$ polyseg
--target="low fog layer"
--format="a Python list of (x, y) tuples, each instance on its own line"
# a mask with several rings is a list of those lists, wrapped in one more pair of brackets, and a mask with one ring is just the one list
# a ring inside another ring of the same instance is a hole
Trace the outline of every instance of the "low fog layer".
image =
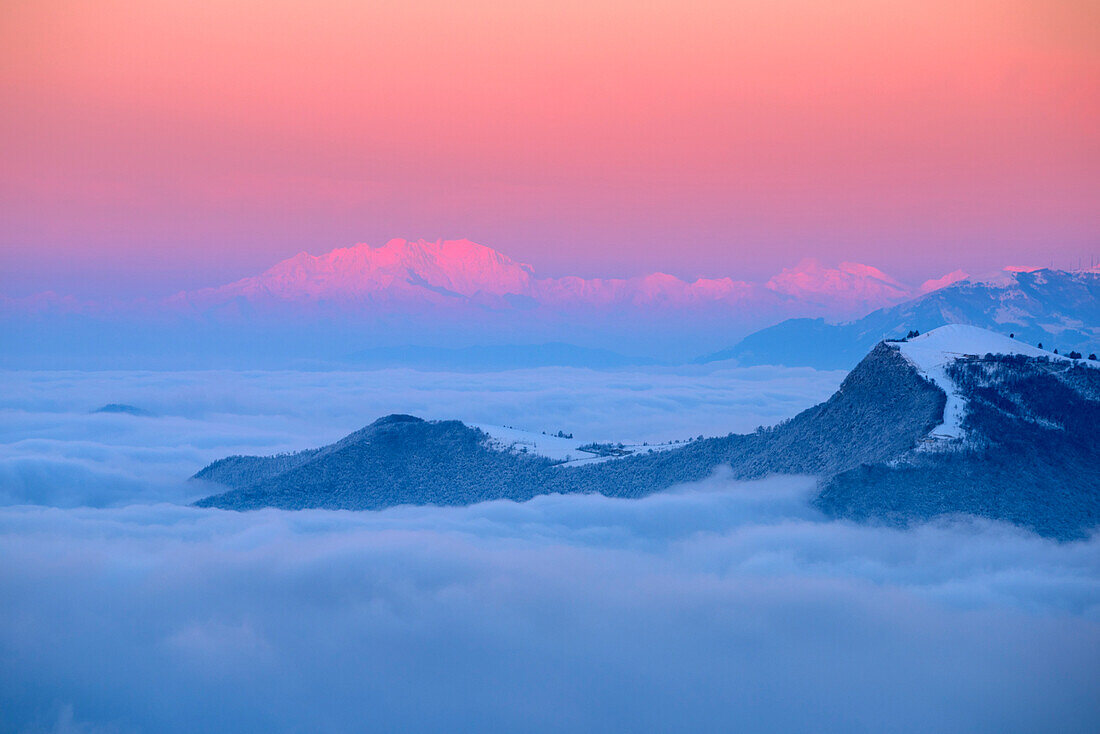
[[(1095, 731), (1100, 720), (1100, 537), (1060, 544), (1006, 525), (958, 517), (906, 531), (828, 521), (808, 507), (813, 477), (783, 477), (741, 484), (724, 475), (639, 500), (564, 495), (452, 508), (402, 507), (380, 512), (227, 512), (182, 506), (190, 491), (178, 479), (224, 453), (295, 449), (327, 442), (381, 414), (394, 411), (651, 440), (752, 428), (790, 415), (835, 390), (840, 373), (747, 370), (679, 375), (537, 370), (489, 376), (444, 376), (397, 371), (356, 374), (244, 373), (13, 373), (5, 375), (0, 426), (0, 683), (0, 732), (443, 731), (689, 731), (922, 732)], [(107, 403), (132, 404), (155, 416), (88, 413)]]

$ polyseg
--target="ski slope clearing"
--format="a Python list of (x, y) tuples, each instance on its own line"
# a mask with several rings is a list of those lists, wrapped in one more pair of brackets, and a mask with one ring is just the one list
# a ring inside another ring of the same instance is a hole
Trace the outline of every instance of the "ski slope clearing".
[(949, 440), (965, 438), (961, 424), (966, 410), (966, 401), (946, 373), (947, 366), (959, 359), (979, 359), (986, 354), (1007, 355), (1016, 354), (1034, 358), (1040, 357), (1071, 362), (1069, 358), (1051, 353), (1015, 339), (978, 327), (959, 324), (952, 324), (943, 326), (903, 342), (897, 343), (898, 348), (908, 361), (946, 393), (947, 400), (944, 410), (944, 422), (930, 432), (930, 437)]

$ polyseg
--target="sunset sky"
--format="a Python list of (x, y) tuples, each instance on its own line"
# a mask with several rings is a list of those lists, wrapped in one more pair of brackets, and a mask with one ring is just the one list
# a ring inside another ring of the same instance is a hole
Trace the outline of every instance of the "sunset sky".
[(805, 257), (866, 262), (916, 283), (960, 267), (974, 273), (1010, 264), (1073, 265), (1100, 253), (1100, 3), (1058, 1), (870, 0), (636, 1), (356, 2), (265, 0), (99, 2), (8, 0), (0, 8), (0, 292), (17, 295), (48, 289), (79, 294), (154, 294), (233, 280), (303, 250), (316, 254), (357, 242), (383, 243), (392, 237), (471, 238), (533, 265), (540, 274), (631, 275), (660, 270), (683, 277), (716, 276), (763, 279)]

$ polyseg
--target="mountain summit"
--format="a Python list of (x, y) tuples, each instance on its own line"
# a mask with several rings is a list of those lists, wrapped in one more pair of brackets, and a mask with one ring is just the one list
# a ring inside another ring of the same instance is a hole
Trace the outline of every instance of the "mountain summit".
[(241, 297), (260, 300), (353, 302), (376, 300), (445, 302), (454, 299), (527, 293), (531, 290), (532, 270), (529, 265), (516, 262), (499, 252), (468, 240), (411, 241), (393, 238), (381, 247), (359, 244), (315, 256), (303, 252), (279, 263), (257, 276), (249, 277), (221, 287), (196, 292), (192, 297), (200, 301), (213, 301)]

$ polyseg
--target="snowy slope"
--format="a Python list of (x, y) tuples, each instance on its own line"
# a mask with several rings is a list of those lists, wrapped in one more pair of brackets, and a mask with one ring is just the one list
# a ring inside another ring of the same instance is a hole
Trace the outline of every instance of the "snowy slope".
[(488, 435), (497, 449), (519, 451), (545, 457), (557, 461), (565, 461), (586, 456), (583, 452), (578, 451), (577, 447), (586, 441), (560, 437), (502, 426), (479, 424), (468, 424)]
[(972, 355), (980, 357), (988, 353), (997, 354), (1016, 354), (1032, 357), (1044, 357), (1054, 360), (1071, 360), (1009, 337), (978, 327), (951, 323), (897, 345), (902, 354), (924, 375), (930, 379), (947, 394), (947, 401), (944, 411), (944, 422), (930, 433), (933, 438), (955, 439), (962, 438), (964, 434), (961, 424), (966, 408), (965, 401), (947, 375), (946, 368), (957, 359)]
[[(616, 457), (610, 456), (598, 456), (581, 450), (577, 447), (593, 442), (589, 439), (579, 438), (565, 438), (508, 427), (482, 424), (469, 424), (489, 436), (493, 447), (499, 450), (508, 450), (542, 456), (572, 466), (602, 462)], [(683, 446), (684, 444), (622, 444), (622, 450), (627, 454), (666, 450)]]

